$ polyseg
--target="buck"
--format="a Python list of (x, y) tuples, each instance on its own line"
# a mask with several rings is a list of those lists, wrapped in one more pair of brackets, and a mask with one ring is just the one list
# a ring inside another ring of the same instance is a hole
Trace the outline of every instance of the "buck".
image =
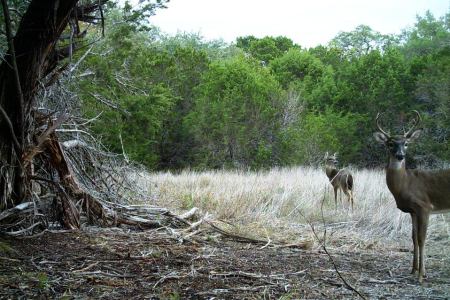
[(408, 131), (402, 135), (391, 135), (382, 129), (379, 122), (381, 114), (379, 113), (376, 118), (376, 123), (378, 131), (374, 133), (375, 139), (380, 143), (384, 144), (387, 150), (389, 158), (388, 165), (386, 169), (386, 182), (389, 189), (395, 199), (397, 207), (402, 211), (411, 215), (412, 223), (413, 257), (411, 274), (415, 274), (418, 270), (418, 279), (421, 284), (425, 275), (425, 243), (430, 213), (441, 213), (450, 210), (450, 169), (430, 171), (414, 169), (406, 169), (405, 164), (406, 151), (409, 143), (414, 142), (420, 135), (423, 129), (415, 129), (421, 120), (419, 112), (413, 111), (415, 114), (412, 125)]
[(335, 206), (337, 209), (337, 193), (340, 189), (340, 198), (342, 202), (342, 198), (341, 191), (343, 191), (351, 205), (353, 212), (353, 177), (349, 171), (344, 169), (338, 169), (337, 166), (337, 153), (336, 153), (329, 157), (328, 152), (325, 155), (325, 171), (328, 178), (334, 190)]

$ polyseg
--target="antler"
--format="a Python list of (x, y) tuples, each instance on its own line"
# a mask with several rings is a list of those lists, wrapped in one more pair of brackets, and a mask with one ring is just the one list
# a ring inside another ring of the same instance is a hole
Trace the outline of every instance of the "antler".
[(408, 137), (413, 131), (420, 122), (421, 121), (421, 117), (418, 111), (417, 110), (413, 110), (413, 111), (416, 115), (415, 119), (414, 117), (414, 122), (412, 126), (404, 135), (406, 137)]
[(390, 137), (390, 134), (389, 134), (382, 129), (379, 123), (379, 118), (381, 117), (382, 113), (378, 113), (376, 117), (376, 124), (378, 128), (379, 131), (385, 135), (385, 136)]

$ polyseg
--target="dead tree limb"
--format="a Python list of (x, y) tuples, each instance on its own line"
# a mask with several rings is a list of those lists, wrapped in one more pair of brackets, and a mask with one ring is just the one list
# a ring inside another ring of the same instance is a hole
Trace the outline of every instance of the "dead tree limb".
[[(333, 257), (329, 252), (326, 246), (326, 224), (325, 219), (323, 213), (323, 207), (325, 199), (326, 198), (323, 198), (321, 204), (321, 212), (322, 222), (324, 226), (324, 232), (323, 239), (321, 240), (318, 235), (313, 224), (311, 222), (307, 221), (307, 222), (311, 229), (314, 236), (321, 246), (322, 249), (325, 253), (329, 259), (336, 273), (341, 280), (344, 284), (345, 287), (350, 290), (357, 294), (361, 299), (367, 299), (364, 295), (351, 285), (350, 285), (340, 272), (338, 267)], [(306, 220), (307, 220), (303, 213), (297, 208), (296, 208), (302, 217)]]

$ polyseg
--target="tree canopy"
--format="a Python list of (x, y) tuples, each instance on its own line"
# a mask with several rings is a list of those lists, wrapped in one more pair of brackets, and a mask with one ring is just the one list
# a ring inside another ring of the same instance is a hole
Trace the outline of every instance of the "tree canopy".
[[(105, 216), (112, 186), (119, 189), (114, 172), (121, 168), (112, 165), (106, 172), (103, 163), (93, 162), (94, 153), (110, 153), (88, 146), (81, 135), (100, 142), (112, 153), (108, 157), (124, 157), (153, 170), (229, 168), (256, 169), (284, 166), (320, 164), (325, 152), (338, 152), (342, 163), (363, 167), (384, 165), (384, 150), (373, 141), (374, 119), (378, 112), (385, 112), (384, 126), (400, 133), (407, 126), (411, 110), (420, 110), (424, 121), (423, 141), (411, 150), (410, 162), (432, 167), (448, 165), (450, 158), (449, 140), (450, 78), (450, 12), (438, 20), (430, 12), (418, 17), (416, 24), (399, 35), (383, 35), (362, 24), (350, 32), (341, 32), (326, 45), (305, 49), (286, 37), (241, 37), (231, 44), (220, 41), (205, 41), (199, 34), (184, 33), (171, 36), (163, 33), (150, 22), (156, 9), (165, 7), (166, 0), (144, 0), (135, 7), (126, 2), (122, 6), (106, 1), (2, 0), (2, 33), (5, 37), (0, 43), (0, 210), (28, 201), (32, 204), (36, 186), (44, 185), (53, 191), (56, 204), (63, 213), (60, 221), (66, 228), (79, 228), (82, 209), (110, 223), (115, 216)], [(105, 202), (101, 203), (91, 193), (101, 185)], [(74, 171), (85, 180), (82, 188), (75, 178)], [(55, 130), (59, 129), (67, 140), (60, 142)], [(81, 147), (78, 158), (70, 151)], [(126, 225), (131, 220), (121, 219)]]
[[(134, 159), (156, 169), (243, 167), (257, 168), (284, 165), (317, 163), (324, 151), (343, 153), (341, 162), (362, 166), (384, 164), (383, 150), (372, 142), (373, 120), (378, 112), (387, 112), (389, 125), (398, 130), (412, 108), (421, 111), (424, 117), (428, 142), (417, 147), (414, 156), (417, 162), (436, 164), (447, 161), (449, 156), (448, 142), (449, 70), (449, 41), (448, 13), (444, 18), (436, 19), (429, 12), (422, 16), (418, 16), (416, 25), (399, 35), (383, 35), (362, 24), (350, 32), (341, 32), (328, 44), (305, 50), (287, 37), (239, 37), (234, 44), (203, 40), (200, 36), (185, 34), (169, 36), (150, 26), (144, 32), (124, 23), (109, 27), (108, 37), (95, 46), (95, 54), (90, 54), (80, 70), (96, 70), (94, 75), (84, 78), (78, 87), (80, 96), (86, 101), (85, 111), (90, 117), (104, 112), (93, 128), (114, 151), (121, 151), (120, 135), (126, 152)], [(119, 109), (108, 107), (101, 103), (100, 97), (118, 104)], [(125, 13), (117, 10), (111, 12), (118, 19)], [(118, 125), (113, 128), (104, 127), (111, 121)]]

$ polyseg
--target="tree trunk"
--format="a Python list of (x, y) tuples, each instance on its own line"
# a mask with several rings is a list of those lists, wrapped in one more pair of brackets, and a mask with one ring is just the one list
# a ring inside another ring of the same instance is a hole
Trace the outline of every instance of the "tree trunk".
[[(0, 210), (7, 208), (20, 203), (27, 197), (31, 188), (28, 171), (24, 166), (23, 158), (28, 148), (33, 146), (33, 119), (32, 112), (33, 102), (41, 80), (55, 68), (57, 59), (56, 45), (61, 34), (67, 26), (70, 14), (79, 0), (32, 0), (20, 23), (13, 41), (17, 66), (17, 70), (13, 69), (12, 52), (9, 48), (5, 60), (0, 66), (0, 105), (8, 117), (16, 138), (19, 144), (19, 150), (14, 145), (8, 120), (4, 116), (0, 116)], [(16, 75), (17, 73), (23, 98), (18, 94)]]

